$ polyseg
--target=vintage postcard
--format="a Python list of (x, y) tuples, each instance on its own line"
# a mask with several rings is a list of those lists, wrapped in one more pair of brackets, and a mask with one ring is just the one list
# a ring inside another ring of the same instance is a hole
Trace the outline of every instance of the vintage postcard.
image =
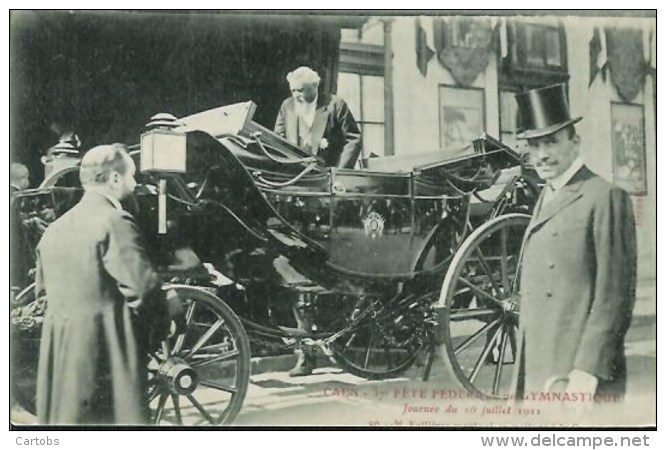
[(59, 426), (234, 427), (389, 427), (394, 428), (655, 427), (656, 416), (656, 11), (257, 11), (56, 11), (10, 10), (11, 427)]

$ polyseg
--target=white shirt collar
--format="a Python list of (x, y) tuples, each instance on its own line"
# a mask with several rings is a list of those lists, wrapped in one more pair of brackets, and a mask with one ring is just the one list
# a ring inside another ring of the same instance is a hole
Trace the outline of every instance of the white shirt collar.
[(115, 208), (121, 211), (123, 210), (121, 203), (116, 199), (106, 194), (102, 193), (99, 193), (102, 195), (110, 201)]
[(553, 190), (557, 191), (564, 187), (573, 177), (583, 165), (583, 162), (580, 157), (576, 157), (576, 158), (569, 167), (569, 168), (559, 175), (551, 179), (548, 183)]
[(314, 108), (316, 109), (317, 102), (318, 100), (318, 92), (312, 102), (308, 103), (308, 108)]
[(84, 196), (93, 195), (98, 195), (103, 197), (109, 201), (117, 210), (123, 211), (122, 205), (121, 205), (120, 201), (104, 192), (104, 191), (95, 187), (85, 188)]

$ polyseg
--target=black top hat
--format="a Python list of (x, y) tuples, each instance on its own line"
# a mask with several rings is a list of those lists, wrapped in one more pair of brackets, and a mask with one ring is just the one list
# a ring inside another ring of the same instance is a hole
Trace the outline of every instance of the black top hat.
[(520, 93), (515, 95), (524, 131), (515, 136), (519, 139), (531, 139), (549, 135), (580, 121), (582, 117), (571, 119), (565, 84), (557, 84)]

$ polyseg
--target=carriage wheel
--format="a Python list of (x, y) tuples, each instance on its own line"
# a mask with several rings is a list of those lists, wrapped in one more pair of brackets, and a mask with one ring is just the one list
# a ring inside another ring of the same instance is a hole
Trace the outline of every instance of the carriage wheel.
[(449, 370), (459, 384), (471, 393), (483, 398), (507, 398), (511, 392), (511, 381), (517, 365), (517, 346), (518, 302), (516, 276), (523, 237), (529, 221), (529, 216), (521, 214), (507, 214), (488, 221), (468, 236), (455, 255), (446, 274), (439, 300), (440, 316), (440, 330), (443, 334), (444, 359)]
[(184, 286), (171, 286), (178, 293), (186, 312), (187, 328), (185, 332), (162, 343), (162, 348), (152, 355), (149, 363), (148, 398), (151, 409), (153, 423), (179, 425), (218, 425), (231, 423), (240, 410), (247, 391), (250, 375), (250, 349), (249, 342), (241, 322), (232, 309), (214, 295), (199, 288)]
[[(185, 333), (163, 342), (160, 350), (151, 355), (149, 363), (148, 396), (152, 413), (152, 419), (154, 424), (195, 425), (215, 425), (231, 423), (239, 412), (248, 388), (250, 373), (250, 351), (249, 342), (240, 321), (233, 311), (217, 297), (201, 289), (187, 286), (172, 286), (177, 292), (186, 310), (187, 329)], [(30, 324), (24, 321), (21, 326), (16, 322), (12, 327), (12, 397), (28, 412), (35, 414), (36, 379), (41, 331), (41, 325)], [(35, 304), (34, 284), (18, 295), (13, 305), (25, 307)]]
[(53, 173), (40, 184), (39, 188), (62, 187), (74, 187), (81, 188), (81, 183), (79, 177), (80, 167), (77, 165), (63, 168), (58, 171)]
[(386, 306), (379, 301), (366, 298), (358, 300), (352, 319), (358, 314), (364, 314), (364, 319), (329, 345), (336, 361), (342, 368), (356, 376), (372, 380), (397, 377), (414, 364), (419, 350), (423, 346), (425, 333), (424, 318), (426, 302), (412, 298), (403, 298), (397, 303), (391, 302)]

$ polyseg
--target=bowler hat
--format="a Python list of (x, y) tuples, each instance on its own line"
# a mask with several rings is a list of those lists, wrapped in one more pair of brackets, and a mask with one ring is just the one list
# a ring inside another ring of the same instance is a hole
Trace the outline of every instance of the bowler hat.
[(571, 118), (566, 93), (566, 84), (557, 84), (520, 93), (515, 95), (522, 123), (523, 131), (515, 136), (519, 139), (531, 139), (549, 135), (580, 121), (583, 117)]

